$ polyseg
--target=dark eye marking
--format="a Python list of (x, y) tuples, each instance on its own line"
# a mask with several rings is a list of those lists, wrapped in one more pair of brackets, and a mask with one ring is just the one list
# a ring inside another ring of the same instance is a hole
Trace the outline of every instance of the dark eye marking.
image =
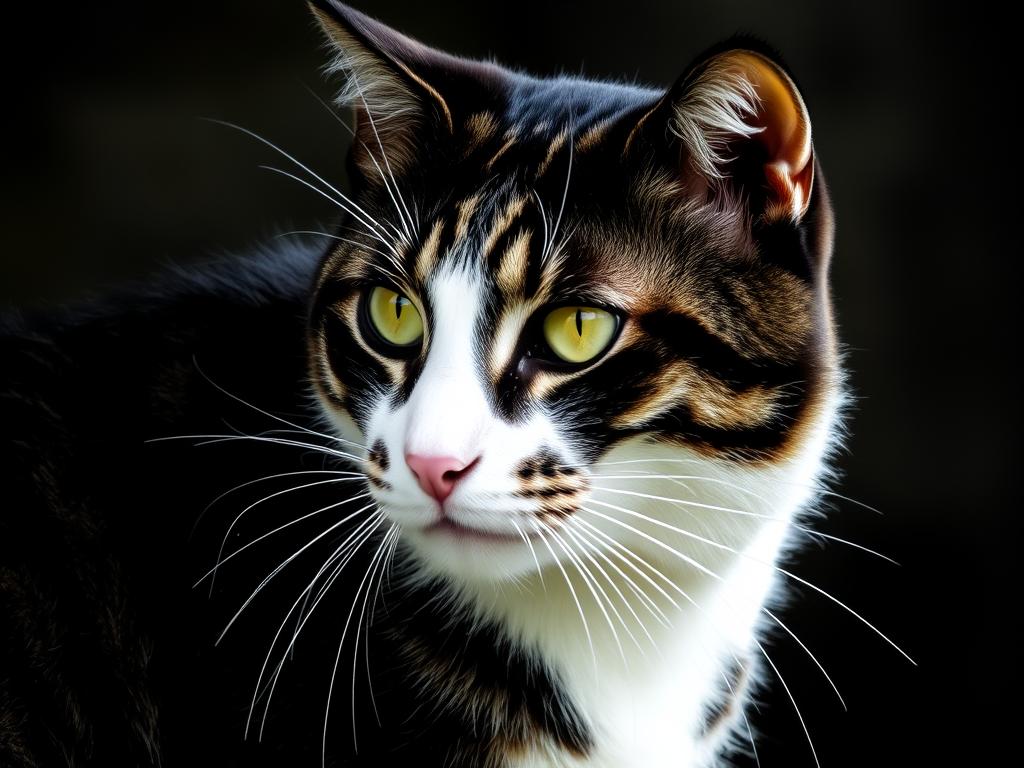
[(639, 325), (648, 335), (660, 341), (678, 356), (690, 360), (702, 369), (728, 384), (746, 386), (763, 381), (767, 365), (773, 361), (757, 362), (741, 355), (733, 346), (704, 328), (698, 320), (686, 314), (659, 310), (639, 317)]

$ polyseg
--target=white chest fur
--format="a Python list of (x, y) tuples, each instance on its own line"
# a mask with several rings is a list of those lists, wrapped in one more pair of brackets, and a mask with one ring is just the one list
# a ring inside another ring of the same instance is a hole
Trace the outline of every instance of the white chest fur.
[[(744, 709), (750, 678), (758, 676), (763, 656), (757, 627), (771, 622), (764, 607), (783, 578), (775, 566), (792, 534), (792, 521), (814, 498), (827, 436), (824, 428), (800, 456), (781, 468), (742, 470), (681, 457), (679, 449), (631, 446), (612, 453), (595, 473), (588, 538), (580, 531), (562, 538), (576, 550), (579, 566), (549, 567), (517, 587), (469, 587), (480, 613), (501, 623), (520, 643), (538, 650), (594, 736), (594, 747), (585, 759), (545, 745), (509, 763), (512, 768), (704, 768), (714, 765), (724, 741), (750, 737)], [(705, 728), (708, 703), (724, 699), (731, 701), (726, 716), (709, 731)], [(745, 682), (737, 685), (728, 670), (742, 669)], [(639, 467), (654, 476), (638, 485)], [(599, 555), (597, 541), (608, 543)]]

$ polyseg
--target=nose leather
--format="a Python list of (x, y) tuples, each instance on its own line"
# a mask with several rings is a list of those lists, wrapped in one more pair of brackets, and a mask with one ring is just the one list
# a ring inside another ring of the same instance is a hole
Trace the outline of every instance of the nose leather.
[(404, 459), (424, 492), (441, 503), (451, 494), (459, 480), (467, 474), (477, 460), (466, 462), (454, 457), (416, 454), (407, 454)]

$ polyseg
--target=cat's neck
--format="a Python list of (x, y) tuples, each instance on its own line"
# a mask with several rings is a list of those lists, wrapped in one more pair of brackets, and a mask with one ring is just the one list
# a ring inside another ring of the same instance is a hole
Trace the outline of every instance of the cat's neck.
[[(500, 626), (507, 638), (547, 667), (595, 737), (595, 751), (582, 763), (565, 756), (564, 765), (659, 768), (672, 755), (671, 765), (702, 765), (731, 732), (747, 737), (742, 705), (750, 679), (758, 673), (760, 653), (755, 632), (779, 575), (776, 566), (794, 515), (815, 495), (809, 479), (818, 473), (798, 457), (788, 465), (768, 473), (723, 476), (701, 485), (689, 480), (688, 493), (692, 504), (680, 515), (679, 532), (661, 528), (656, 535), (664, 547), (634, 559), (626, 546), (591, 547), (585, 554), (581, 536), (562, 533), (563, 545), (575, 551), (575, 562), (539, 568), (515, 584), (482, 583), (462, 586), (463, 596), (479, 617)], [(629, 508), (643, 516), (667, 498), (681, 498), (677, 469), (672, 476), (644, 484), (651, 499), (634, 498)], [(708, 712), (724, 708), (727, 715), (709, 724)], [(524, 758), (521, 768), (549, 763)], [(642, 518), (636, 518), (636, 532), (643, 534)], [(560, 546), (555, 541), (535, 546)]]

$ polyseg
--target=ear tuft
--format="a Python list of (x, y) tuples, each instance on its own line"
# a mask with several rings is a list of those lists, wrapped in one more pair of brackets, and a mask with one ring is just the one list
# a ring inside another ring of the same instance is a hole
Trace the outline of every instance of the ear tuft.
[(310, 8), (329, 40), (335, 55), (327, 72), (343, 74), (344, 84), (337, 98), (339, 104), (352, 107), (356, 115), (356, 142), (353, 146), (353, 158), (369, 180), (381, 177), (381, 165), (402, 167), (415, 163), (415, 147), (420, 141), (419, 135), (426, 124), (436, 123), (450, 134), (452, 126), (451, 113), (444, 98), (417, 70), (426, 66), (431, 60), (444, 61), (443, 55), (336, 0), (309, 0)]
[[(781, 67), (762, 54), (741, 48), (714, 55), (683, 82), (681, 96), (675, 100), (670, 129), (683, 141), (693, 170), (715, 184), (731, 179), (746, 184), (757, 183), (763, 217), (770, 221), (788, 218), (798, 221), (807, 210), (813, 179), (813, 157), (810, 122), (806, 107), (794, 83)], [(752, 165), (754, 179), (749, 178)]]
[(723, 169), (733, 159), (730, 151), (738, 137), (748, 138), (762, 130), (752, 122), (758, 107), (757, 90), (745, 73), (723, 61), (709, 63), (695, 81), (683, 100), (677, 103), (670, 125), (671, 131), (683, 141), (690, 152), (690, 159), (698, 171), (712, 179), (722, 179), (727, 175)]

